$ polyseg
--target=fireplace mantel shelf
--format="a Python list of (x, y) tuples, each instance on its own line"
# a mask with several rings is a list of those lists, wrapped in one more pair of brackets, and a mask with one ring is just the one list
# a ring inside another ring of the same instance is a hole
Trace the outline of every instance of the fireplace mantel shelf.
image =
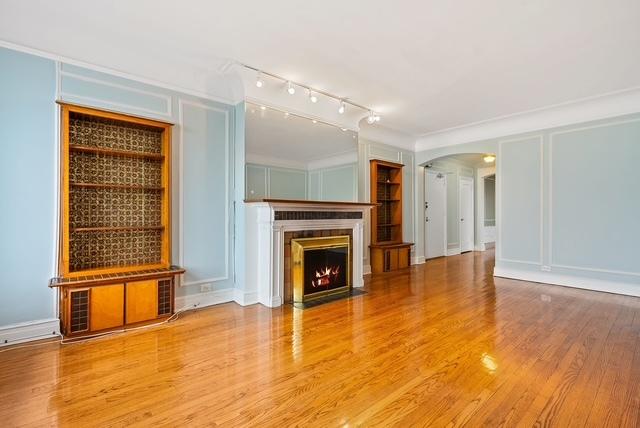
[(329, 201), (307, 200), (283, 199), (264, 198), (262, 199), (245, 200), (244, 203), (261, 203), (276, 204), (301, 205), (328, 206), (326, 207), (335, 206), (346, 207), (350, 206), (357, 207), (373, 207), (378, 204), (375, 204), (359, 202), (337, 201)]

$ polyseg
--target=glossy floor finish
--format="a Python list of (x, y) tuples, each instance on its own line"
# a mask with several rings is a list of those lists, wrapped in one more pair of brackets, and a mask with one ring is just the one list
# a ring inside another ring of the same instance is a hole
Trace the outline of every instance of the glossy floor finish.
[(379, 275), (367, 280), (368, 294), (303, 310), (286, 307), (272, 310), (258, 305), (243, 308), (231, 303), (187, 313), (172, 324), (67, 346), (54, 343), (0, 352), (0, 422), (4, 426), (30, 425), (100, 426), (205, 425), (236, 426), (471, 426), (638, 426), (640, 403), (640, 299), (491, 277), (493, 253), (485, 252), (433, 260), (401, 272)]

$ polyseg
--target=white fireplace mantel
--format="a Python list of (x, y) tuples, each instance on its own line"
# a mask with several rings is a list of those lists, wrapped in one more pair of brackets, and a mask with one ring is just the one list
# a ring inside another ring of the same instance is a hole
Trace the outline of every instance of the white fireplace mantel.
[[(246, 201), (246, 282), (257, 294), (259, 303), (269, 307), (277, 307), (283, 304), (284, 284), (284, 233), (294, 231), (340, 229), (352, 229), (352, 287), (362, 287), (364, 283), (363, 276), (363, 257), (364, 247), (363, 231), (365, 214), (373, 205), (365, 203), (264, 199), (256, 201)], [(334, 213), (326, 216), (335, 218), (283, 219), (289, 215), (275, 213), (288, 212), (311, 212)], [(338, 213), (361, 213), (360, 218), (338, 218), (352, 216)]]

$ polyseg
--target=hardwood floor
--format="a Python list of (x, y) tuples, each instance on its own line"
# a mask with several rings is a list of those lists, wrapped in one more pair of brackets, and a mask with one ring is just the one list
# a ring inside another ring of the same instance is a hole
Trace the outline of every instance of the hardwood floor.
[(256, 305), (244, 308), (232, 303), (186, 313), (173, 323), (83, 343), (65, 345), (50, 343), (0, 352), (0, 420), (3, 426), (182, 426), (186, 425), (257, 426), (483, 426), (639, 426), (640, 401), (640, 299), (636, 298), (495, 278), (491, 276), (494, 254), (490, 251), (439, 259), (395, 273), (378, 275), (367, 280), (365, 295), (304, 310), (287, 307), (271, 309)]

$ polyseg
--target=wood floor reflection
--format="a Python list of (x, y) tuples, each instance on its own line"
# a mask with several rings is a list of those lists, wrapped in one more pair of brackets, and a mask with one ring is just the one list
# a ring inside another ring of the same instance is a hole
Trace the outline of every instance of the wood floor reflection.
[(367, 278), (365, 295), (303, 310), (287, 307), (270, 309), (257, 305), (245, 308), (230, 303), (185, 314), (172, 324), (67, 346), (54, 343), (0, 352), (0, 420), (3, 426), (182, 426), (186, 425), (257, 426), (474, 426), (639, 426), (640, 401), (640, 299), (491, 277), (494, 253), (486, 252), (436, 259), (403, 271)]

